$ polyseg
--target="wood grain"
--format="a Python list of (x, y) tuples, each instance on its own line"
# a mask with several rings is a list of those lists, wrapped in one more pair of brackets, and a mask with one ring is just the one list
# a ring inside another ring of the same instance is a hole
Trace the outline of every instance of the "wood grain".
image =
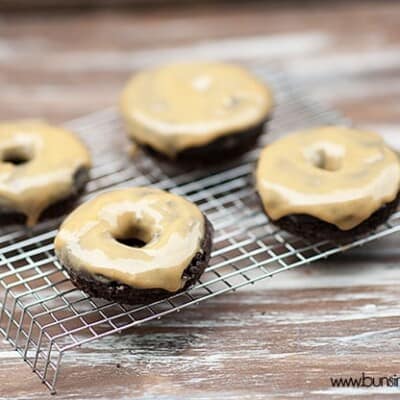
[[(395, 398), (399, 391), (392, 388), (333, 389), (328, 378), (343, 375), (359, 375), (362, 371), (376, 375), (400, 374), (399, 342), (400, 254), (397, 235), (320, 263), (281, 275), (245, 290), (218, 298), (165, 319), (92, 344), (67, 356), (58, 387), (60, 398), (87, 399), (214, 399), (361, 398)], [(5, 15), (0, 16), (0, 119), (43, 117), (59, 122), (114, 104), (125, 81), (132, 71), (151, 64), (178, 58), (212, 58), (232, 60), (251, 65), (275, 64), (280, 66), (300, 81), (315, 99), (335, 106), (359, 125), (373, 128), (382, 132), (390, 143), (400, 149), (400, 24), (400, 3), (382, 1), (305, 6), (301, 3), (283, 7), (265, 4), (220, 6), (132, 11), (95, 11), (80, 13)], [(50, 397), (47, 390), (5, 342), (0, 344), (0, 398), (41, 399)]]

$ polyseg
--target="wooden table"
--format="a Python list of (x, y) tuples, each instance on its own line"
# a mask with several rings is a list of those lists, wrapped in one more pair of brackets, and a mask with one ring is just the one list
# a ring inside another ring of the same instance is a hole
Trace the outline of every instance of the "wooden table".
[[(67, 367), (58, 386), (59, 398), (78, 399), (237, 399), (338, 398), (342, 397), (395, 398), (399, 388), (331, 388), (330, 377), (358, 376), (363, 372), (376, 376), (400, 375), (399, 339), (400, 293), (399, 236), (395, 235), (370, 245), (301, 269), (291, 271), (234, 294), (225, 295), (157, 322), (137, 328), (133, 331), (92, 343), (85, 351), (69, 354)], [(114, 104), (124, 82), (132, 71), (147, 65), (177, 58), (214, 58), (232, 60), (248, 64), (275, 62), (302, 82), (314, 98), (338, 108), (359, 125), (379, 130), (400, 150), (400, 2), (364, 2), (331, 4), (326, 6), (287, 3), (283, 6), (264, 4), (206, 5), (183, 9), (161, 8), (151, 11), (99, 11), (33, 15), (3, 14), (0, 19), (0, 117), (4, 119), (45, 117), (53, 121), (63, 121)], [(0, 394), (1, 398), (39, 399), (51, 397), (45, 388), (7, 343), (0, 341)]]

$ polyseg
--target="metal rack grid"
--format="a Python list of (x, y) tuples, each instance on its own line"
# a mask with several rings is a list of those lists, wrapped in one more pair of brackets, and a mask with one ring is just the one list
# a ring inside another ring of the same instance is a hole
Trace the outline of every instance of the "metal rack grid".
[[(55, 257), (52, 244), (60, 219), (43, 222), (30, 231), (16, 227), (0, 230), (0, 331), (54, 394), (63, 354), (67, 351), (83, 344), (169, 314), (217, 295), (234, 290), (282, 272), (381, 237), (400, 230), (400, 212), (396, 213), (387, 223), (371, 235), (340, 246), (328, 241), (313, 243), (289, 235), (271, 225), (260, 209), (252, 184), (252, 173), (259, 149), (254, 150), (236, 162), (212, 170), (182, 169), (154, 161), (140, 154), (133, 161), (127, 154), (127, 143), (115, 109), (108, 109), (69, 123), (68, 127), (80, 134), (91, 149), (95, 163), (87, 190), (81, 201), (85, 200), (102, 190), (124, 186), (153, 185), (185, 196), (198, 204), (215, 226), (214, 248), (210, 265), (195, 288), (148, 305), (127, 306), (90, 298), (71, 284), (66, 273)], [(257, 72), (274, 87), (278, 103), (268, 136), (264, 135), (261, 145), (288, 131), (314, 125), (330, 123), (347, 123), (336, 112), (322, 108), (304, 97), (295, 84), (289, 82), (287, 76), (278, 72), (261, 70)]]

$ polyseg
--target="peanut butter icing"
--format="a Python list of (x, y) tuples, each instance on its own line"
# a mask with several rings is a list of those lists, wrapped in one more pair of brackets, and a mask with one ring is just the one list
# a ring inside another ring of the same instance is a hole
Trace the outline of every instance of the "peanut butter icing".
[[(179, 196), (153, 188), (138, 187), (136, 188), (122, 189), (101, 194), (80, 206), (64, 221), (55, 239), (55, 251), (61, 262), (70, 268), (120, 282), (136, 288), (149, 289), (161, 288), (174, 293), (185, 285), (183, 273), (197, 253), (202, 251), (201, 244), (205, 234), (205, 220), (197, 206)], [(137, 238), (146, 244), (140, 248), (128, 246), (117, 241), (125, 238)]]
[[(54, 127), (38, 121), (0, 123), (0, 210), (7, 212), (19, 212), (27, 215), (27, 225), (32, 226), (36, 223), (42, 211), (52, 204), (67, 197), (72, 193), (74, 184), (73, 179), (75, 172), (82, 167), (90, 168), (91, 163), (89, 153), (83, 144), (72, 134), (60, 128)], [(15, 163), (17, 159), (22, 163)]]
[(272, 108), (273, 102), (270, 89), (243, 68), (228, 64), (204, 63), (178, 63), (151, 70), (140, 72), (129, 81), (121, 97), (121, 110), (132, 138), (142, 144), (146, 144), (172, 157), (185, 148), (200, 146), (206, 144), (219, 137), (238, 132), (257, 125), (264, 121)]
[(386, 146), (383, 140), (378, 134), (337, 126), (325, 126), (289, 135), (264, 148), (260, 156), (256, 172), (256, 186), (267, 215), (273, 220), (292, 214), (306, 214), (335, 225), (342, 230), (348, 230), (358, 225), (369, 217), (383, 205), (394, 200), (400, 188), (400, 164), (397, 154)]

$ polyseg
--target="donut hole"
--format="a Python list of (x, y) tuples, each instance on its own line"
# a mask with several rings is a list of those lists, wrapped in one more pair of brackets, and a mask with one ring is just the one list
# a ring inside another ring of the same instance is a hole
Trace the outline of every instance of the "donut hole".
[(129, 228), (124, 230), (124, 231), (119, 233), (119, 234), (114, 236), (114, 239), (119, 243), (126, 246), (137, 248), (143, 248), (150, 240), (148, 232), (144, 229), (140, 227), (129, 227)]
[(126, 246), (137, 248), (141, 248), (145, 246), (147, 243), (142, 240), (138, 238), (133, 237), (131, 238), (115, 238), (117, 242)]
[(324, 144), (326, 145), (316, 147), (305, 153), (306, 158), (310, 161), (313, 166), (319, 169), (332, 172), (340, 170), (342, 166), (344, 158), (344, 149), (340, 146), (335, 145), (331, 144)]
[(28, 152), (26, 148), (20, 147), (12, 147), (14, 148), (9, 148), (4, 151), (1, 157), (1, 160), (6, 163), (10, 163), (14, 165), (20, 165), (25, 164), (31, 160), (32, 156), (29, 151)]

